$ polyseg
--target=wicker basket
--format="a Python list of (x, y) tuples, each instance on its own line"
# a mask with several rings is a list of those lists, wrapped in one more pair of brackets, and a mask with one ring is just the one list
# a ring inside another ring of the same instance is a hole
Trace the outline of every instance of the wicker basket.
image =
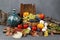
[(22, 4), (21, 2), (20, 11), (20, 16), (23, 17), (23, 13), (25, 12), (29, 12), (35, 14), (36, 10), (35, 5), (29, 4)]

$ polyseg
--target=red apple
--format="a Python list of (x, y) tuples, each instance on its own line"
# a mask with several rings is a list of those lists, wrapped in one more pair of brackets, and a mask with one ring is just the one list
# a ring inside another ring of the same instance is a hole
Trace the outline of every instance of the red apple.
[(24, 24), (23, 27), (24, 29), (28, 28), (28, 24)]
[(22, 24), (18, 25), (18, 29), (22, 29), (22, 25), (20, 25)]
[(46, 16), (42, 13), (41, 13), (37, 16), (41, 19), (44, 19), (45, 17)]
[(37, 29), (37, 27), (36, 26), (32, 26), (32, 31), (36, 31)]

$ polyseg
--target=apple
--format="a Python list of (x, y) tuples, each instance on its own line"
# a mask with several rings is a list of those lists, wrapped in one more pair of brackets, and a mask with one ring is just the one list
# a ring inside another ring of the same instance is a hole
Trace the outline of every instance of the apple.
[(20, 23), (18, 26), (18, 29), (22, 29), (22, 25)]
[(24, 24), (23, 27), (24, 29), (28, 28), (28, 24)]
[(32, 31), (36, 31), (37, 29), (37, 27), (36, 26), (32, 26)]
[(46, 16), (42, 13), (41, 13), (37, 16), (41, 19), (44, 19), (45, 17)]

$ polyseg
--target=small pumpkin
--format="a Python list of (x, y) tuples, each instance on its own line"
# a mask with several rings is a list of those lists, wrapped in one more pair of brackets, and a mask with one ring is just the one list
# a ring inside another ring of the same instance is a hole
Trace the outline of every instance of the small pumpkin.
[(23, 15), (23, 17), (25, 17), (29, 15), (29, 12), (24, 12)]
[(37, 25), (37, 28), (42, 29), (44, 26), (44, 24), (40, 23)]

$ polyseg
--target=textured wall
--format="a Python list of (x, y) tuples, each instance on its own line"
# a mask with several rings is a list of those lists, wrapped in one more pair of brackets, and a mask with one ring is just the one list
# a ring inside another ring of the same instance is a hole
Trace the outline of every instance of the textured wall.
[(5, 10), (3, 11), (9, 12), (11, 9), (16, 8), (18, 13), (19, 11), (20, 3), (27, 3), (25, 4), (29, 3), (36, 4), (36, 13), (38, 13), (42, 12), (48, 16), (53, 17), (55, 19), (56, 19), (60, 20), (59, 17), (60, 19), (60, 0), (0, 0), (0, 9)]

